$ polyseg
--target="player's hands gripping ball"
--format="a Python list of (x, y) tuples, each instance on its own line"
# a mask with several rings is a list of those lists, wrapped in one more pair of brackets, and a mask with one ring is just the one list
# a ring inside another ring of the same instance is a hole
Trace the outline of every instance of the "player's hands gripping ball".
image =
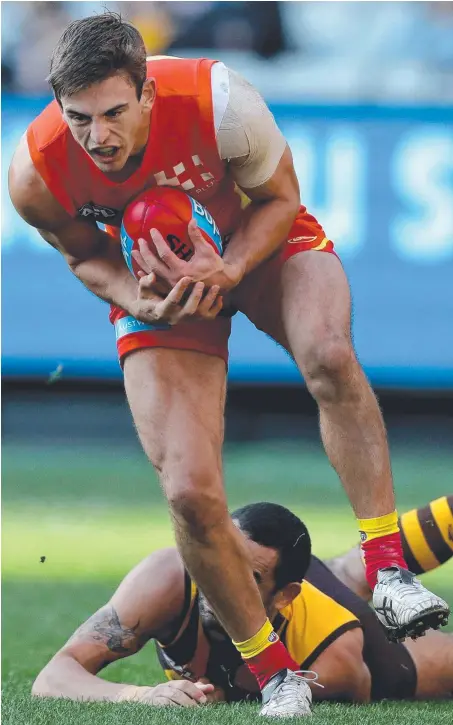
[(145, 274), (154, 273), (161, 283), (165, 281), (167, 289), (172, 288), (184, 277), (188, 277), (195, 282), (204, 280), (223, 269), (221, 236), (216, 224), (209, 212), (198, 202), (182, 191), (166, 187), (157, 187), (145, 191), (129, 204), (124, 213), (121, 234), (121, 241), (124, 258), (132, 274), (138, 279)]

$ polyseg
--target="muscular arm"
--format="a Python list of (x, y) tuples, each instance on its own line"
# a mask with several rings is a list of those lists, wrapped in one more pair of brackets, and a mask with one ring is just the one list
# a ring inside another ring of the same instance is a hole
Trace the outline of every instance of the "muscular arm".
[(44, 697), (63, 697), (75, 700), (116, 700), (127, 685), (108, 682), (96, 676), (108, 664), (136, 653), (152, 638), (164, 639), (169, 633), (182, 608), (184, 596), (184, 574), (182, 564), (175, 550), (167, 549), (153, 554), (138, 565), (124, 580), (109, 602), (79, 627), (69, 640), (44, 668), (35, 680), (32, 691), (33, 695)]
[(324, 685), (324, 689), (312, 685), (312, 692), (315, 699), (322, 700), (341, 700), (349, 702), (365, 703), (370, 701), (371, 691), (371, 675), (363, 659), (363, 634), (361, 629), (354, 629), (343, 634), (325, 649), (313, 663), (310, 668), (318, 674), (318, 680), (320, 684)]
[(228, 160), (232, 175), (238, 185), (253, 202), (244, 215), (241, 225), (232, 237), (224, 256), (224, 261), (239, 266), (242, 275), (247, 274), (273, 254), (287, 236), (300, 205), (299, 187), (293, 164), (291, 152), (270, 111), (256, 89), (233, 71), (217, 67), (217, 74), (223, 72), (222, 83), (216, 85), (216, 96), (228, 87), (228, 102), (216, 136), (221, 158)]
[(287, 236), (296, 216), (300, 203), (299, 188), (290, 150), (287, 145), (275, 171), (269, 180), (259, 186), (250, 189), (242, 187), (252, 202), (245, 212), (241, 224), (231, 238), (223, 258), (226, 263), (231, 264), (240, 269), (241, 278), (253, 270), (262, 262), (270, 257), (280, 246)]
[(137, 298), (137, 283), (128, 270), (122, 257), (120, 245), (95, 225), (81, 219), (73, 219), (55, 199), (36, 170), (30, 158), (26, 138), (23, 137), (13, 158), (9, 171), (9, 190), (12, 201), (17, 211), (26, 222), (37, 229), (43, 238), (63, 255), (71, 270), (91, 292), (107, 302), (115, 304), (130, 312)]

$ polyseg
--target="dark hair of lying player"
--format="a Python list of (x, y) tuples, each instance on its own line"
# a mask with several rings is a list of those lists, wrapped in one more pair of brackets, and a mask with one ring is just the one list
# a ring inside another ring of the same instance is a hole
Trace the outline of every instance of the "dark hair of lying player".
[(63, 33), (52, 54), (50, 72), (48, 80), (58, 101), (64, 96), (71, 96), (95, 83), (105, 80), (119, 72), (124, 72), (135, 87), (139, 100), (146, 77), (146, 49), (140, 33), (129, 23), (123, 20), (119, 14), (110, 12), (99, 14), (76, 20), (70, 23)]
[(276, 592), (292, 582), (302, 582), (310, 563), (311, 551), (311, 540), (305, 524), (293, 513), (284, 507), (273, 503), (262, 502), (250, 504), (238, 509), (232, 513), (233, 520), (248, 538), (261, 545), (276, 550), (278, 554), (278, 562), (274, 570), (275, 588)]

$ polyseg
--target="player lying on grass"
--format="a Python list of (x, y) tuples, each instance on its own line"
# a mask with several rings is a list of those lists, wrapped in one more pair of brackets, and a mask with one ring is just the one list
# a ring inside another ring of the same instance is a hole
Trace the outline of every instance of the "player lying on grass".
[[(256, 503), (241, 508), (233, 514), (234, 523), (246, 536), (248, 556), (269, 618), (293, 657), (302, 669), (315, 671), (323, 688), (312, 686), (314, 698), (367, 703), (384, 698), (402, 699), (448, 697), (453, 694), (453, 634), (430, 631), (423, 639), (396, 644), (390, 643), (367, 601), (371, 596), (358, 547), (326, 564), (311, 554), (310, 537), (305, 525), (285, 507), (269, 503)], [(136, 700), (147, 704), (192, 706), (208, 702), (251, 700), (258, 696), (259, 688), (237, 651), (217, 621), (208, 603), (185, 571), (177, 549), (155, 551), (128, 574), (108, 603), (83, 624), (40, 673), (32, 687), (35, 696), (112, 701)], [(412, 569), (421, 572), (440, 565), (453, 555), (453, 496), (438, 499), (425, 508), (406, 513), (400, 518), (405, 552)], [(136, 653), (150, 640), (154, 640), (159, 660), (170, 682), (153, 687), (111, 683), (96, 676), (107, 664)]]

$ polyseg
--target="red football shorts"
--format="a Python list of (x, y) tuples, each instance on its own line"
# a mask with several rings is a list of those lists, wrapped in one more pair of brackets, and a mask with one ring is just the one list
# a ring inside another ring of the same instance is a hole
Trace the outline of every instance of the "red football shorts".
[[(177, 349), (192, 350), (220, 357), (228, 364), (228, 341), (231, 329), (231, 318), (227, 316), (218, 316), (215, 320), (181, 323), (173, 327), (165, 325), (155, 326), (143, 323), (130, 316), (120, 308), (111, 306), (110, 320), (115, 327), (119, 359), (121, 364), (126, 356), (137, 349), (160, 347)], [(305, 251), (316, 251), (335, 254), (333, 242), (327, 238), (321, 226), (313, 216), (308, 213), (305, 207), (301, 206), (299, 213), (290, 231), (286, 242), (272, 259), (272, 263), (281, 266), (292, 256)]]

